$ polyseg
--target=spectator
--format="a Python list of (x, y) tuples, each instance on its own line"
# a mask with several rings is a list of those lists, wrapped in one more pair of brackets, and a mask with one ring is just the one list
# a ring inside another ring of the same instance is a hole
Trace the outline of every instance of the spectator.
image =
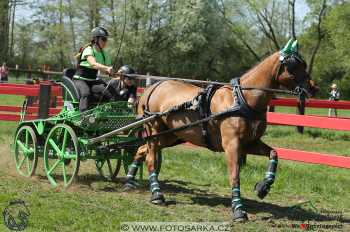
[[(329, 94), (330, 95), (329, 100), (332, 101), (338, 101), (340, 98), (340, 91), (338, 89), (336, 84), (334, 82), (331, 86), (331, 90)], [(328, 114), (329, 117), (332, 117), (334, 115), (336, 118), (337, 116), (337, 109), (333, 108), (330, 108)]]
[(4, 62), (0, 68), (0, 82), (7, 82), (8, 80), (8, 75), (9, 71), (7, 66), (5, 62)]

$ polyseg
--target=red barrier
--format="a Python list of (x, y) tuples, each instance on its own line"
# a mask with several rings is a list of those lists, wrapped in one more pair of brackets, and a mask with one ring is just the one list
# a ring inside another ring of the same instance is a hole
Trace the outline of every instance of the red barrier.
[[(327, 108), (346, 109), (350, 109), (350, 102), (348, 101), (334, 101), (315, 99), (307, 99), (306, 102), (305, 106), (307, 107), (316, 108)], [(288, 98), (281, 98), (279, 99), (272, 99), (270, 103), (271, 106), (279, 106), (296, 107), (298, 103), (298, 99)]]
[[(20, 115), (16, 114), (0, 114), (0, 121), (16, 121), (16, 122), (20, 121)], [(26, 115), (26, 120), (32, 120), (37, 119), (37, 115)]]
[[(21, 112), (22, 107), (16, 106), (0, 106), (0, 111), (13, 112), (17, 112), (17, 113)], [(26, 111), (29, 114), (38, 113), (39, 110), (38, 107), (28, 107)], [(49, 114), (58, 114), (61, 110), (62, 109), (56, 108), (50, 108), (49, 110)]]
[(276, 148), (278, 155), (279, 158), (287, 160), (297, 161), (301, 162), (317, 164), (321, 164), (335, 167), (346, 168), (350, 169), (350, 157), (340, 156), (338, 155), (324, 154), (312, 152), (302, 151), (289, 149), (281, 148)]
[[(20, 85), (14, 84), (0, 84), (0, 94), (14, 95), (31, 96), (38, 96), (39, 92), (40, 85), (28, 85), (18, 84)], [(52, 96), (61, 96), (61, 88), (58, 86), (52, 86), (51, 95)]]
[(286, 114), (280, 113), (276, 113), (268, 112), (267, 115), (267, 120), (269, 124), (279, 125), (298, 126), (302, 126), (318, 128), (327, 129), (339, 130), (350, 131), (350, 121), (349, 119), (339, 118), (334, 118), (318, 116), (302, 115)]

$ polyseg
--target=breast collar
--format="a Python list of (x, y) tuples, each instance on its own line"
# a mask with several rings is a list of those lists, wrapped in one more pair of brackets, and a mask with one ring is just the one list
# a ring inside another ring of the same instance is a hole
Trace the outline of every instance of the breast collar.
[(235, 101), (235, 102), (231, 110), (233, 115), (238, 115), (247, 119), (252, 120), (265, 120), (266, 122), (266, 117), (264, 116), (266, 112), (260, 111), (258, 111), (254, 109), (248, 105), (243, 94), (242, 89), (240, 84), (240, 80), (239, 78), (235, 78), (230, 81), (233, 89), (233, 94)]

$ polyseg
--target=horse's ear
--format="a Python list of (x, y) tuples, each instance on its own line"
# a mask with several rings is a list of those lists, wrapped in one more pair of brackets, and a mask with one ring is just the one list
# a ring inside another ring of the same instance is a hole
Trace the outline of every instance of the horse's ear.
[(291, 52), (292, 42), (294, 40), (290, 39), (285, 46), (281, 51), (281, 52), (285, 54), (289, 54)]
[(298, 51), (298, 44), (296, 39), (292, 44), (291, 46), (291, 50), (293, 53), (297, 53)]

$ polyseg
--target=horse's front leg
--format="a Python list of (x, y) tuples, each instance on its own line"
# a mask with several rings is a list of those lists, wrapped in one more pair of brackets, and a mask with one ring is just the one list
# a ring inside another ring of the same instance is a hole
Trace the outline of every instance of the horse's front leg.
[(269, 163), (267, 171), (263, 180), (257, 183), (254, 188), (256, 192), (258, 197), (262, 200), (268, 193), (272, 184), (274, 183), (277, 169), (278, 161), (277, 151), (260, 140), (258, 140), (254, 143), (249, 145), (247, 149), (246, 148), (247, 153), (258, 155), (262, 155), (270, 157), (269, 158)]
[(248, 220), (247, 213), (243, 209), (243, 204), (241, 199), (240, 190), (240, 168), (239, 164), (240, 156), (243, 155), (239, 139), (234, 139), (229, 141), (223, 141), (223, 147), (225, 151), (226, 162), (228, 169), (229, 180), (232, 190), (232, 203), (233, 219), (236, 221), (243, 221)]

